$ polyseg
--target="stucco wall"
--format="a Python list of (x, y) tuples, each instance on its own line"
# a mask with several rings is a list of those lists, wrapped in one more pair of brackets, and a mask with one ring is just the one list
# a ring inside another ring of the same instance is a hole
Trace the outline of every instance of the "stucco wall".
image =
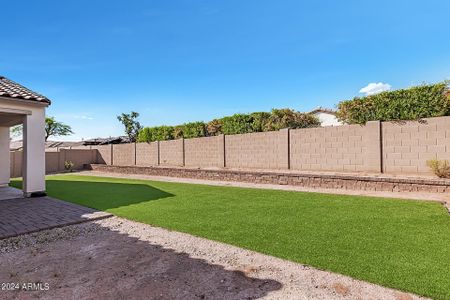
[(9, 143), (10, 145), (9, 132), (9, 127), (0, 127), (0, 186), (3, 186), (8, 184), (10, 179), (10, 170), (11, 169), (6, 166), (10, 166)]
[[(44, 129), (45, 121), (45, 112), (46, 106), (41, 103), (29, 101), (22, 101), (7, 99), (0, 97), (0, 109), (14, 111), (23, 123), (23, 133), (24, 147), (23, 160), (22, 162), (27, 170), (26, 175), (24, 178), (24, 192), (29, 195), (32, 193), (45, 191), (45, 133)], [(7, 153), (6, 157), (11, 157)]]

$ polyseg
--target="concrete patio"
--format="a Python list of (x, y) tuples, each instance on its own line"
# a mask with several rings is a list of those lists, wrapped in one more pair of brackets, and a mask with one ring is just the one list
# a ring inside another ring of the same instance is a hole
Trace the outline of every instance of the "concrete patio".
[(30, 198), (23, 198), (23, 194), (21, 190), (9, 187), (0, 187), (0, 239), (6, 238), (47, 229), (80, 223), (88, 221), (110, 217), (111, 214), (48, 197)]

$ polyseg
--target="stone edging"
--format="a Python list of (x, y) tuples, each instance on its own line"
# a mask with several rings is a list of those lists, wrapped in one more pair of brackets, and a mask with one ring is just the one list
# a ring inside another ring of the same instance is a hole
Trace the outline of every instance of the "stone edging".
[(263, 184), (271, 184), (288, 185), (318, 188), (326, 188), (356, 190), (400, 192), (418, 192), (441, 193), (450, 193), (450, 180), (438, 179), (395, 177), (381, 176), (334, 174), (316, 174), (306, 173), (250, 171), (221, 169), (216, 170), (206, 169), (195, 169), (172, 167), (153, 167), (131, 166), (117, 166), (92, 164), (90, 165), (85, 165), (86, 169), (98, 171), (128, 174), (136, 174), (197, 179), (245, 182)]

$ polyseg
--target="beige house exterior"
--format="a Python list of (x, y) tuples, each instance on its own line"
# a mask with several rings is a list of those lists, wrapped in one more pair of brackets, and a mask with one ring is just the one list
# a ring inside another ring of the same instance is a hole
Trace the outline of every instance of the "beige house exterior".
[(26, 88), (0, 75), (0, 186), (5, 186), (9, 184), (10, 180), (10, 128), (17, 125), (23, 124), (23, 168), (22, 172), (23, 176), (23, 191), (25, 197), (29, 197), (45, 195), (45, 110), (51, 103), (49, 99)]
[(330, 126), (340, 126), (344, 124), (340, 121), (339, 121), (336, 115), (336, 111), (333, 110), (328, 108), (319, 107), (310, 112), (310, 113), (314, 115), (318, 118), (321, 123), (322, 128), (323, 127)]

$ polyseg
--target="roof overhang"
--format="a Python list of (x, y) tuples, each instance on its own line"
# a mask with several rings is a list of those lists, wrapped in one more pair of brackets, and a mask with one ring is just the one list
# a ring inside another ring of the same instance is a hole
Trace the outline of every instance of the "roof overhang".
[(337, 112), (333, 110), (325, 109), (315, 109), (309, 112), (311, 114), (323, 113), (332, 115), (337, 116)]
[(16, 103), (16, 104), (19, 103), (23, 105), (28, 105), (34, 107), (47, 107), (51, 104), (50, 103), (38, 101), (21, 99), (20, 98), (16, 98), (6, 97), (0, 96), (0, 101), (5, 101), (13, 104)]

